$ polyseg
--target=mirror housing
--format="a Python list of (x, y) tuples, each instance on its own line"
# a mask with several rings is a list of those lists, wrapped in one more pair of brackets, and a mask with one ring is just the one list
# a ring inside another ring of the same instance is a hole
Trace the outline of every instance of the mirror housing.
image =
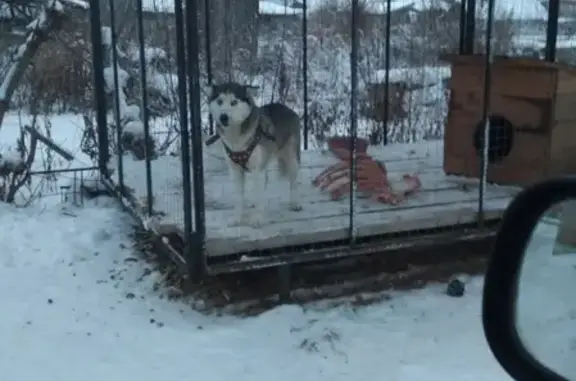
[(510, 376), (517, 380), (544, 381), (570, 381), (547, 368), (528, 351), (520, 338), (516, 325), (516, 302), (520, 273), (526, 249), (530, 241), (534, 230), (543, 215), (553, 206), (563, 201), (576, 199), (576, 175), (562, 178), (550, 180), (532, 186), (519, 193), (517, 197), (511, 202), (503, 217), (502, 223), (496, 238), (491, 259), (486, 273), (483, 294), (482, 316), (485, 335), (491, 350), (497, 360)]

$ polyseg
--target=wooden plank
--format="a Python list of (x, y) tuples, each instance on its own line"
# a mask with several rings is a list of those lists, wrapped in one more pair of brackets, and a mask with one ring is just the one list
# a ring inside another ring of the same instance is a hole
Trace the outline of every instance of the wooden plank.
[[(290, 245), (317, 243), (348, 238), (348, 216), (344, 215), (329, 217), (323, 217), (296, 224), (287, 222), (274, 224), (275, 234), (268, 234), (264, 231), (258, 231), (250, 235), (240, 235), (236, 237), (230, 237), (208, 238), (206, 244), (208, 255), (213, 256), (232, 254), (243, 251), (262, 250)], [(419, 208), (408, 209), (401, 212), (373, 213), (358, 218), (357, 235), (359, 237), (390, 233), (406, 232), (441, 227), (447, 227), (476, 221), (477, 215), (477, 202), (472, 202), (463, 203), (426, 206)], [(486, 215), (487, 220), (500, 218), (511, 199), (507, 198), (486, 199)]]
[[(441, 204), (453, 202), (469, 202), (478, 200), (478, 187), (470, 182), (465, 189), (459, 182), (445, 177), (440, 178), (441, 174), (438, 170), (434, 173), (427, 173), (419, 175), (424, 186), (421, 190), (409, 196), (399, 205), (392, 205), (380, 203), (370, 199), (358, 198), (355, 204), (357, 211), (378, 213), (382, 212), (400, 210), (406, 208), (421, 207), (436, 204)], [(331, 200), (327, 194), (322, 194), (319, 190), (312, 188), (307, 192), (301, 193), (301, 201), (303, 205), (303, 210), (299, 212), (288, 211), (286, 207), (286, 195), (270, 192), (267, 204), (267, 211), (270, 216), (276, 215), (281, 217), (282, 221), (305, 221), (310, 218), (326, 217), (349, 213), (349, 197), (344, 197), (340, 200), (336, 201)], [(220, 220), (229, 221), (233, 216), (233, 202), (220, 203), (218, 210), (207, 210), (207, 218), (217, 213), (223, 216), (213, 217), (214, 225), (221, 226)], [(488, 194), (492, 197), (510, 197), (516, 194), (517, 188), (490, 186)], [(277, 221), (271, 220), (272, 223)]]
[[(477, 180), (468, 180), (445, 176), (441, 170), (436, 169), (419, 175), (423, 185), (422, 189), (407, 198), (401, 205), (395, 206), (379, 203), (369, 199), (356, 199), (356, 207), (358, 211), (383, 212), (409, 207), (422, 206), (441, 203), (463, 201), (474, 201), (478, 199)], [(344, 196), (341, 200), (335, 201), (331, 200), (329, 195), (308, 184), (302, 184), (300, 188), (300, 199), (304, 209), (298, 213), (287, 210), (287, 201), (288, 191), (280, 184), (267, 192), (267, 211), (270, 216), (281, 216), (282, 221), (305, 221), (310, 218), (327, 217), (349, 213), (349, 196)], [(221, 229), (224, 221), (229, 221), (234, 218), (234, 199), (230, 197), (230, 190), (232, 186), (224, 174), (221, 179), (216, 179), (216, 183), (222, 185), (217, 189), (213, 188), (206, 196), (206, 214), (208, 233)], [(181, 206), (183, 204), (181, 192), (172, 192), (169, 196), (165, 193), (156, 198), (155, 206), (166, 213), (166, 223), (182, 224), (184, 213)], [(490, 186), (490, 196), (508, 197), (517, 193), (517, 188)], [(399, 179), (401, 174), (390, 173), (391, 178)], [(252, 192), (251, 184), (247, 185), (247, 195)]]
[[(179, 173), (180, 164), (178, 158), (167, 157), (153, 161), (153, 173), (154, 201), (155, 209), (166, 214), (166, 223), (182, 223), (184, 214), (182, 195), (182, 185)], [(205, 182), (206, 206), (207, 210), (213, 210), (232, 209), (234, 205), (234, 188), (226, 171), (206, 173)], [(390, 178), (399, 180), (404, 173), (423, 172), (421, 176), (425, 189), (429, 186), (433, 189), (454, 187), (459, 185), (445, 181), (441, 184), (433, 184), (434, 176), (442, 176), (440, 168), (431, 168), (432, 160), (404, 160), (386, 161)], [(328, 195), (321, 192), (310, 184), (312, 179), (328, 166), (337, 162), (331, 155), (325, 166), (319, 167), (303, 166), (300, 175), (300, 185), (299, 193), (303, 204), (320, 203), (330, 202), (334, 206)], [(145, 186), (144, 167), (140, 161), (136, 166), (125, 166), (126, 171), (125, 183), (134, 189), (138, 198), (145, 197)], [(268, 188), (269, 204), (285, 204), (288, 194), (287, 185), (283, 182), (275, 182), (275, 173), (270, 173), (270, 183)], [(247, 176), (246, 192), (249, 196), (253, 192), (252, 176)], [(349, 203), (345, 196), (342, 205)], [(392, 156), (396, 154), (394, 149), (390, 149)], [(437, 174), (432, 176), (431, 172)]]
[[(318, 151), (305, 151), (303, 155), (299, 194), (305, 209), (301, 212), (289, 212), (286, 207), (288, 192), (286, 183), (275, 181), (275, 173), (270, 173), (267, 207), (270, 220), (262, 229), (254, 229), (248, 226), (228, 227), (229, 222), (234, 216), (234, 189), (224, 165), (219, 165), (216, 158), (207, 159), (205, 176), (207, 239), (207, 247), (210, 255), (220, 255), (325, 240), (344, 239), (348, 233), (349, 211), (349, 198), (345, 197), (339, 201), (332, 201), (329, 196), (311, 185), (311, 180), (325, 168), (338, 162), (331, 154), (322, 154)], [(359, 199), (356, 203), (356, 222), (360, 236), (398, 232), (473, 222), (476, 218), (478, 193), (477, 188), (478, 180), (445, 176), (442, 170), (443, 143), (433, 142), (424, 144), (371, 147), (370, 152), (375, 158), (385, 161), (391, 179), (400, 179), (404, 173), (418, 173), (424, 187), (397, 206), (378, 203), (368, 199)], [(156, 219), (157, 229), (182, 234), (184, 215), (182, 193), (181, 162), (178, 157), (162, 157), (152, 162), (154, 199), (155, 210), (166, 214)], [(136, 198), (142, 198), (146, 195), (145, 167), (143, 163), (126, 160), (124, 164), (126, 184), (134, 189)], [(487, 197), (496, 201), (487, 201), (487, 206), (495, 202), (499, 205), (489, 212), (489, 218), (499, 218), (503, 207), (518, 190), (513, 187), (488, 186)], [(252, 177), (248, 177), (246, 194), (252, 194)]]
[[(232, 208), (215, 211), (207, 211), (207, 240), (217, 246), (210, 247), (212, 255), (231, 254), (223, 251), (226, 245), (237, 250), (244, 242), (261, 241), (262, 245), (276, 244), (283, 245), (288, 242), (295, 244), (315, 242), (303, 242), (309, 234), (319, 240), (325, 235), (332, 238), (332, 233), (339, 237), (326, 239), (343, 239), (342, 232), (347, 231), (349, 218), (348, 199), (335, 202), (306, 202), (304, 211), (298, 212), (287, 212), (276, 204), (271, 204), (267, 211), (268, 220), (261, 229), (254, 229), (249, 226), (230, 227), (223, 225), (221, 221), (230, 221), (235, 217)], [(378, 222), (382, 216), (392, 215), (401, 217), (405, 214), (412, 216), (422, 214), (431, 218), (431, 220), (424, 219), (422, 227), (415, 221), (405, 224), (413, 230), (450, 225), (454, 223), (472, 223), (477, 209), (478, 195), (477, 190), (463, 191), (456, 187), (446, 187), (417, 192), (399, 205), (387, 205), (368, 200), (358, 200), (356, 204), (356, 221), (359, 226), (372, 225), (375, 218)], [(505, 187), (489, 186), (487, 190), (487, 199), (510, 200), (518, 190)], [(382, 223), (376, 222), (375, 235), (399, 231), (400, 226), (393, 222), (389, 229), (378, 230)], [(459, 222), (459, 213), (451, 209), (453, 205), (463, 207), (467, 210), (472, 210), (471, 214), (467, 212), (465, 221)], [(447, 210), (448, 216), (442, 215), (435, 225), (434, 212), (429, 208), (439, 208)], [(300, 229), (300, 232), (291, 232), (290, 229)]]

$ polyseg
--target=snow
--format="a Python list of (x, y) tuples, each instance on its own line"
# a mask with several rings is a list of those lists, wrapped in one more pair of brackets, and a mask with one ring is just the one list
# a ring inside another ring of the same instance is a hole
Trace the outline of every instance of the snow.
[[(495, 19), (505, 19), (510, 18), (517, 21), (538, 20), (543, 21), (547, 20), (547, 11), (543, 4), (537, 0), (507, 0), (505, 1), (496, 1), (495, 4), (495, 14), (494, 12)], [(477, 9), (478, 17), (485, 18), (487, 13), (487, 6), (479, 7)]]
[(547, 20), (547, 10), (541, 2), (536, 0), (508, 0), (504, 1), (495, 1), (496, 10), (496, 14), (509, 13), (511, 14), (514, 20)]
[[(509, 380), (489, 352), (481, 329), (480, 306), (482, 279), (477, 277), (467, 279), (467, 294), (462, 298), (449, 298), (443, 292), (443, 286), (434, 285), (419, 291), (392, 293), (390, 299), (375, 305), (359, 308), (349, 306), (329, 307), (326, 302), (304, 307), (282, 306), (253, 318), (216, 317), (200, 314), (181, 301), (168, 301), (151, 289), (159, 274), (153, 272), (145, 277), (146, 267), (130, 248), (131, 221), (110, 199), (98, 199), (82, 208), (63, 207), (18, 209), (0, 204), (0, 299), (7, 314), (2, 314), (0, 328), (0, 365), (5, 380), (35, 379), (64, 381), (82, 379), (86, 381), (123, 380), (136, 376), (142, 381), (162, 379), (189, 380), (191, 372), (207, 380), (235, 379), (239, 381), (256, 379), (299, 380), (370, 380), (379, 379), (408, 381), (457, 379), (462, 380)], [(544, 310), (548, 313), (564, 311), (552, 298), (536, 297), (530, 313), (542, 312), (541, 302), (557, 308)], [(543, 273), (528, 285), (536, 291), (546, 287), (542, 280), (553, 280), (554, 273)]]
[(102, 27), (101, 30), (101, 34), (102, 44), (108, 46), (113, 44), (113, 42), (112, 31), (110, 27)]
[(155, 12), (159, 12), (174, 13), (174, 0), (142, 0), (143, 10), (148, 11)]
[[(401, 82), (411, 85), (431, 86), (448, 79), (451, 74), (451, 66), (423, 66), (421, 67), (391, 68), (388, 73), (390, 83)], [(385, 83), (386, 74), (386, 70), (376, 70), (373, 83)]]
[[(164, 49), (157, 47), (150, 47), (148, 46), (144, 48), (144, 54), (145, 62), (149, 63), (155, 60), (163, 59), (167, 59), (168, 55)], [(126, 53), (129, 59), (134, 62), (140, 62), (140, 47), (135, 44), (129, 46)]]
[[(305, 306), (285, 305), (251, 318), (207, 315), (193, 310), (190, 301), (168, 301), (163, 291), (155, 291), (154, 284), (161, 278), (132, 249), (133, 220), (111, 199), (100, 198), (86, 202), (83, 208), (64, 203), (36, 204), (20, 209), (0, 203), (0, 301), (6, 313), (0, 316), (0, 364), (4, 380), (83, 381), (122, 381), (136, 377), (141, 381), (153, 381), (166, 378), (176, 381), (199, 377), (206, 380), (298, 380), (331, 381), (368, 380), (409, 381), (458, 379), (463, 381), (510, 380), (491, 355), (483, 335), (480, 316), (482, 277), (464, 277), (467, 292), (461, 299), (445, 296), (444, 285), (432, 285), (421, 290), (408, 292), (389, 292), (381, 303), (357, 308), (348, 303), (336, 307), (328, 301)], [(573, 274), (573, 266), (566, 266), (569, 255), (554, 260), (564, 265), (552, 264), (543, 255), (535, 266), (538, 270), (525, 279), (529, 317), (525, 330), (538, 331), (538, 335), (572, 332), (564, 318), (567, 311), (575, 307), (565, 275)], [(54, 141), (71, 150), (77, 148), (81, 118), (66, 115), (52, 117)], [(17, 136), (16, 117), (8, 114), (2, 138)], [(546, 226), (536, 240), (549, 253), (553, 228)], [(554, 338), (538, 336), (542, 351), (558, 345)], [(560, 301), (548, 295), (567, 295)], [(538, 313), (546, 313), (546, 321), (538, 319)], [(568, 358), (552, 354), (556, 362)], [(84, 157), (76, 152), (76, 161)]]
[(144, 134), (144, 127), (143, 123), (137, 120), (133, 120), (128, 122), (123, 126), (123, 132), (126, 134), (133, 136), (143, 136)]
[[(261, 0), (259, 3), (259, 12), (262, 14), (275, 15), (290, 14), (294, 15), (302, 13), (302, 9), (293, 5), (291, 1), (285, 2), (282, 0)], [(394, 11), (406, 8), (411, 8), (418, 11), (429, 9), (431, 4), (435, 2), (432, 0), (392, 0), (391, 6), (391, 10)], [(173, 0), (144, 0), (143, 5), (145, 10), (153, 12), (159, 12), (174, 13), (174, 5)], [(308, 12), (313, 12), (318, 10), (327, 5), (332, 5), (336, 4), (342, 8), (349, 8), (351, 3), (350, 0), (307, 0), (307, 8)], [(362, 3), (366, 10), (373, 14), (385, 14), (386, 10), (386, 1), (380, 1), (368, 0)]]
[[(105, 81), (106, 87), (106, 91), (110, 93), (115, 90), (114, 81), (114, 67), (108, 66), (103, 69), (103, 73)], [(127, 85), (130, 78), (130, 74), (119, 66), (117, 67), (118, 83), (119, 88), (125, 88)]]
[[(35, 171), (46, 171), (49, 164), (52, 170), (92, 167), (94, 165), (89, 157), (80, 150), (80, 142), (82, 135), (83, 120), (81, 115), (63, 115), (55, 115), (50, 117), (51, 131), (50, 138), (57, 145), (71, 154), (75, 158), (71, 163), (55, 154), (49, 161), (46, 152), (46, 146), (39, 141), (34, 163), (31, 168)], [(43, 205), (52, 205), (59, 202), (62, 197), (61, 191), (59, 192), (61, 186), (69, 186), (78, 180), (78, 176), (68, 172), (54, 179), (50, 176), (38, 175), (31, 176), (31, 185), (21, 189), (21, 193), (16, 200), (18, 204), (26, 203), (29, 197), (38, 197), (42, 195), (42, 199), (36, 201)], [(10, 112), (4, 118), (0, 132), (0, 153), (4, 160), (21, 160), (16, 147), (16, 142), (20, 135), (20, 125), (31, 125), (31, 116), (24, 114), (20, 115)], [(45, 128), (48, 122), (41, 117), (37, 121), (37, 127), (40, 133), (46, 135)], [(84, 180), (89, 176), (96, 176), (92, 173), (85, 172), (83, 176)]]
[(297, 306), (283, 306), (253, 318), (213, 317), (198, 313), (182, 302), (170, 302), (152, 291), (152, 283), (159, 278), (154, 272), (140, 280), (146, 268), (130, 249), (130, 220), (109, 200), (99, 199), (83, 208), (18, 209), (0, 204), (0, 299), (7, 314), (2, 314), (0, 328), (0, 364), (4, 381), (21, 380), (64, 381), (82, 379), (86, 381), (123, 380), (135, 377), (142, 381), (164, 379), (189, 380), (192, 375), (208, 380), (234, 379), (239, 381), (259, 379), (292, 380), (372, 380), (382, 378), (406, 381), (427, 379), (494, 380), (508, 380), (488, 351), (480, 326), (480, 307), (481, 279), (471, 279), (467, 298), (455, 299), (444, 296), (442, 287), (436, 286), (411, 293), (396, 293), (390, 300), (374, 306), (354, 310), (350, 307), (329, 308), (321, 304), (304, 308)]
[(274, 2), (270, 1), (259, 1), (259, 13), (262, 14), (272, 15), (297, 14), (301, 14), (303, 10), (290, 7), (290, 6), (278, 4)]
[[(116, 69), (118, 87), (115, 86), (114, 75), (114, 66), (106, 66), (103, 71), (106, 87), (106, 91), (109, 93), (115, 92), (118, 102), (118, 111), (120, 120), (124, 122), (123, 129), (124, 133), (136, 136), (140, 136), (144, 134), (144, 125), (140, 119), (140, 109), (136, 104), (129, 105), (127, 102), (127, 98), (125, 90), (131, 75), (117, 64)], [(111, 35), (111, 30), (107, 27), (102, 27), (102, 35)], [(111, 45), (107, 45), (111, 51), (112, 49)], [(114, 65), (114, 62), (110, 62), (109, 65)], [(106, 40), (111, 43), (111, 38)]]
[(24, 162), (20, 154), (20, 153), (15, 150), (11, 149), (8, 150), (4, 152), (0, 152), (0, 167), (15, 168), (24, 163)]
[[(416, 11), (426, 11), (434, 6), (444, 8), (444, 5), (440, 2), (432, 0), (391, 0), (390, 7), (391, 11), (393, 12), (405, 9), (410, 9)], [(376, 15), (380, 14), (382, 15), (386, 14), (387, 8), (387, 0), (360, 0), (359, 2), (364, 11)], [(327, 5), (332, 5), (337, 4), (340, 9), (351, 9), (351, 0), (339, 0), (335, 1), (325, 0), (307, 0), (307, 8), (312, 12), (318, 10)]]

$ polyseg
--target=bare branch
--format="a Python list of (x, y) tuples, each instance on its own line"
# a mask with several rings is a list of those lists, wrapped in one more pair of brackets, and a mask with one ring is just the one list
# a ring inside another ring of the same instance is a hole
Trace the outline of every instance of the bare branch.
[(62, 5), (58, 0), (48, 0), (36, 19), (26, 27), (29, 31), (26, 40), (16, 51), (12, 58), (5, 78), (0, 87), (0, 129), (4, 116), (9, 108), (10, 101), (15, 90), (18, 86), (27, 68), (30, 64), (43, 43), (48, 39), (50, 33), (57, 31), (62, 27), (64, 16)]
[(26, 131), (32, 136), (36, 139), (40, 141), (61, 156), (66, 160), (70, 161), (74, 160), (74, 155), (57, 145), (54, 141), (46, 137), (39, 132), (35, 129), (29, 126), (25, 126), (24, 129)]

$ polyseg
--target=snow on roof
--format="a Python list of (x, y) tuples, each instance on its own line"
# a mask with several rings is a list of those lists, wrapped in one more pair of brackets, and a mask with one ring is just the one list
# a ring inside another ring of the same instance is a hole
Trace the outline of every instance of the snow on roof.
[(302, 13), (302, 9), (295, 8), (285, 5), (277, 3), (279, 2), (267, 1), (259, 1), (259, 13), (269, 15), (277, 15), (300, 14)]
[[(540, 1), (536, 0), (495, 0), (495, 18), (498, 19), (510, 17), (514, 20), (520, 21), (523, 20), (547, 20), (548, 14), (547, 10)], [(485, 16), (487, 7), (485, 6), (477, 11), (480, 17)]]
[[(259, 12), (262, 14), (275, 14), (279, 15), (284, 14), (301, 14), (302, 10), (288, 1), (287, 6), (284, 0), (261, 0), (259, 3)], [(391, 10), (394, 11), (405, 8), (412, 8), (416, 10), (424, 10), (430, 8), (429, 4), (435, 0), (392, 0), (391, 5)], [(143, 0), (143, 6), (145, 11), (173, 13), (174, 9), (174, 4), (173, 0)], [(307, 8), (310, 13), (328, 5), (331, 6), (335, 5), (344, 8), (351, 7), (351, 0), (307, 0)], [(386, 11), (386, 0), (359, 0), (367, 11), (374, 14), (384, 14)]]
[[(298, 14), (302, 12), (301, 9), (285, 5), (284, 0), (264, 0), (259, 2), (259, 12), (263, 14)], [(174, 0), (143, 0), (143, 6), (144, 10), (152, 12), (161, 12), (174, 13)]]
[[(351, 0), (307, 0), (307, 9), (312, 12), (327, 6), (337, 6), (343, 9), (350, 8), (351, 6)], [(386, 0), (360, 0), (359, 2), (366, 11), (373, 14), (386, 14), (387, 4)], [(426, 2), (430, 2), (434, 0), (391, 0), (391, 11), (396, 11), (405, 8), (411, 8), (419, 10), (423, 7)], [(426, 9), (430, 7), (428, 6), (422, 9)]]
[(174, 0), (142, 0), (143, 4), (143, 8), (145, 11), (156, 12), (161, 12), (174, 13)]
[[(511, 15), (514, 20), (547, 20), (547, 9), (537, 0), (496, 0), (496, 18), (501, 18), (504, 14)], [(261, 0), (259, 3), (259, 12), (263, 14), (300, 14), (302, 10), (294, 6), (286, 6), (284, 0)], [(423, 11), (431, 8), (436, 4), (441, 5), (445, 3), (433, 0), (391, 0), (391, 10), (395, 11), (406, 8), (410, 8), (417, 11)], [(148, 11), (165, 12), (172, 13), (174, 8), (174, 0), (143, 0), (144, 9)], [(312, 12), (328, 5), (335, 5), (343, 8), (350, 7), (351, 0), (307, 0), (307, 7), (308, 11)], [(385, 14), (387, 5), (385, 0), (360, 0), (368, 12), (375, 14)], [(480, 18), (486, 11), (486, 7), (478, 10)]]

